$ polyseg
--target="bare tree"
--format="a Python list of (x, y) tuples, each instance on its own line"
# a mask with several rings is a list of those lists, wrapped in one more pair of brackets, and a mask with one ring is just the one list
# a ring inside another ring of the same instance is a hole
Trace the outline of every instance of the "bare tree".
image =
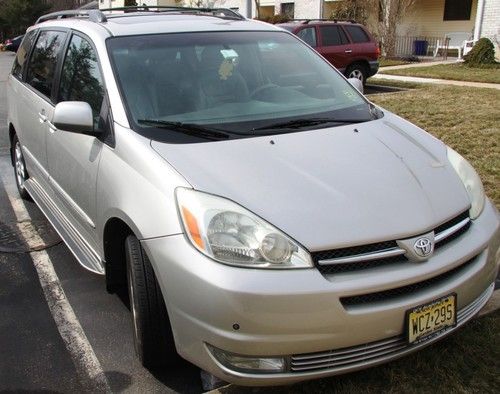
[(406, 14), (410, 13), (412, 8), (417, 0), (379, 0), (379, 27), (378, 31), (382, 44), (383, 50), (386, 56), (390, 57), (395, 55), (396, 43), (397, 26)]
[(183, 6), (197, 8), (202, 8), (207, 6), (208, 1), (204, 0), (175, 0), (176, 4), (180, 5), (178, 6)]
[(355, 20), (359, 23), (366, 25), (368, 24), (368, 21), (373, 12), (374, 6), (378, 0), (343, 0), (335, 3), (335, 7), (331, 14), (323, 15), (327, 18), (334, 20)]
[(254, 0), (255, 8), (255, 18), (258, 19), (259, 19), (260, 15), (260, 0)]

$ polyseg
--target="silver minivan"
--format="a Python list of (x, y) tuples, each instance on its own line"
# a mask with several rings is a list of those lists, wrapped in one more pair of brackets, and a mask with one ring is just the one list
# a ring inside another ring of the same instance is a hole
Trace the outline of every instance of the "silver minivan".
[(225, 381), (246, 385), (283, 384), (353, 371), (394, 359), (433, 343), (470, 320), (491, 297), (499, 266), (499, 212), (485, 195), (478, 174), (462, 156), (416, 126), (370, 102), (323, 58), (293, 34), (271, 25), (246, 19), (231, 10), (151, 8), (131, 12), (71, 11), (47, 15), (27, 31), (8, 80), (8, 120), (13, 164), (21, 197), (34, 199), (84, 268), (106, 276), (107, 291), (128, 290), (137, 354), (147, 368), (175, 363), (179, 355)]

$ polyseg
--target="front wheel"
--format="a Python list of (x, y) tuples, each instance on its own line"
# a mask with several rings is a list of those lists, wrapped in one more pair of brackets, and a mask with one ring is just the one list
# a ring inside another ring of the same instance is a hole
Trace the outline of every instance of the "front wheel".
[(171, 365), (178, 361), (178, 356), (176, 352), (169, 320), (164, 300), (157, 280), (150, 262), (138, 239), (132, 235), (127, 237), (125, 242), (129, 299), (133, 325), (135, 350), (144, 367), (151, 369), (157, 367)]
[(12, 153), (15, 175), (16, 183), (19, 194), (22, 199), (27, 200), (31, 200), (31, 198), (25, 187), (25, 183), (29, 177), (26, 166), (20, 142), (17, 136), (18, 135), (14, 135), (13, 142), (13, 149)]
[(368, 75), (368, 73), (365, 66), (361, 64), (353, 64), (348, 67), (345, 74), (347, 78), (354, 78), (359, 79), (365, 86)]

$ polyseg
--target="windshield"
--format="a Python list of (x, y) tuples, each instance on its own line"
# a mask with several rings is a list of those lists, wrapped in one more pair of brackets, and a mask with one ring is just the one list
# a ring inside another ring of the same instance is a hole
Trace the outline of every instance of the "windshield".
[(307, 128), (329, 127), (331, 122), (344, 123), (366, 121), (374, 118), (369, 103), (322, 58), (293, 36), (284, 32), (202, 32), (120, 37), (109, 39), (107, 45), (133, 128), (153, 139), (176, 142), (188, 142), (205, 126), (204, 135), (224, 132), (227, 138), (247, 137), (257, 135), (299, 131)]

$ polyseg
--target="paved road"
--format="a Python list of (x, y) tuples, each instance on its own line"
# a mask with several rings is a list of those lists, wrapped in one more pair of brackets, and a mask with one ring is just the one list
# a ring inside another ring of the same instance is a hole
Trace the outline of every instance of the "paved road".
[[(71, 357), (62, 339), (48, 306), (30, 254), (26, 253), (0, 253), (0, 392), (9, 391), (91, 392), (94, 388), (83, 385)], [(112, 392), (169, 392), (196, 393), (202, 391), (199, 370), (186, 362), (174, 370), (159, 372), (154, 375), (142, 367), (135, 356), (132, 339), (132, 328), (128, 309), (116, 295), (109, 295), (105, 290), (103, 277), (91, 273), (81, 267), (64, 244), (58, 243), (46, 250), (53, 264), (67, 298), (73, 309), (104, 372)], [(6, 126), (6, 101), (5, 82), (13, 60), (13, 54), (0, 52), (0, 172), (0, 237), (16, 227), (18, 223), (5, 189), (13, 189), (14, 179), (8, 156), (8, 134)], [(44, 228), (44, 216), (33, 203), (25, 203), (26, 207), (32, 220)], [(11, 243), (15, 248), (22, 247), (22, 242), (13, 235)]]

